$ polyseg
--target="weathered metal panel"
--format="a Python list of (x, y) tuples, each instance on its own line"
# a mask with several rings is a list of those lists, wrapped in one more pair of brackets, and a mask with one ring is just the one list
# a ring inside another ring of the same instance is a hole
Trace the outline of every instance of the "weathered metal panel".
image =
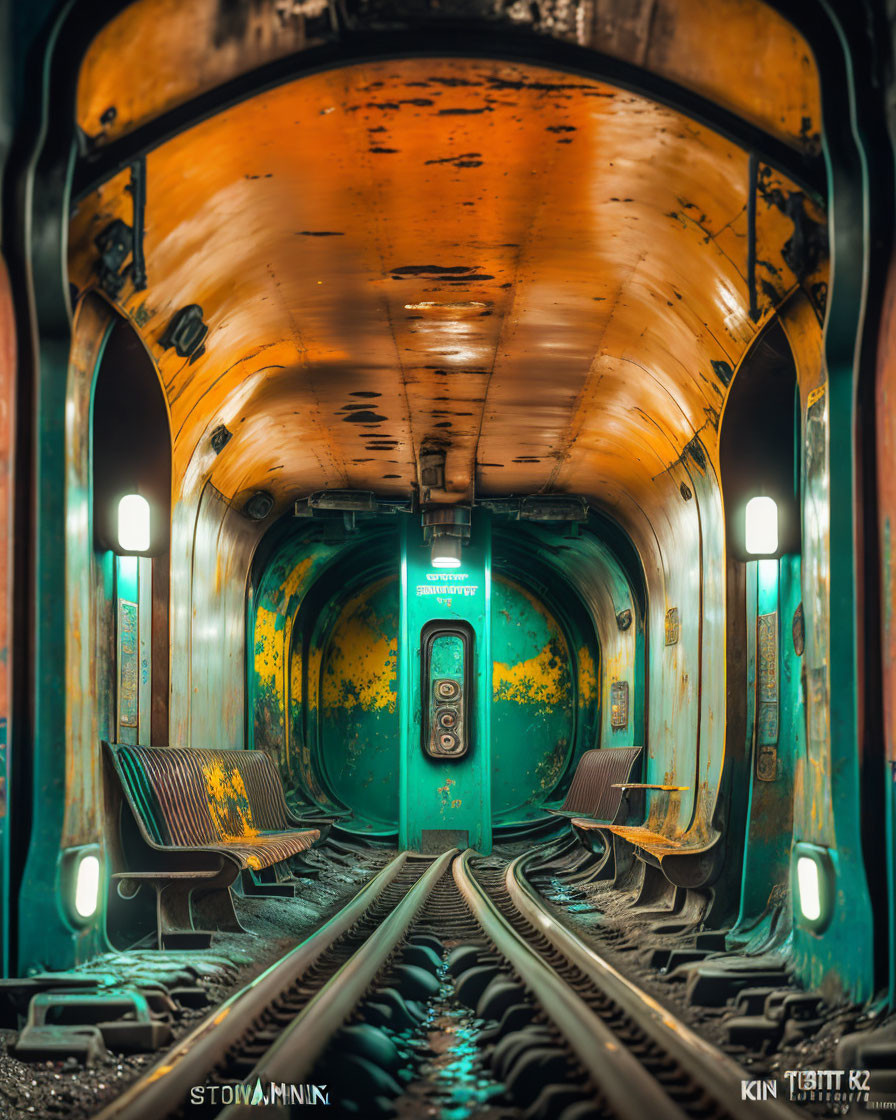
[[(191, 737), (192, 664), (194, 557), (197, 522), (202, 495), (216, 457), (210, 436), (219, 424), (231, 425), (266, 374), (262, 370), (248, 376), (231, 390), (214, 411), (203, 417), (204, 424), (195, 444), (191, 444), (187, 453), (181, 445), (179, 461), (172, 473), (172, 495), (170, 569), (170, 667), (169, 742), (175, 746), (189, 746)], [(178, 448), (177, 430), (172, 428), (175, 454)], [(258, 536), (263, 530), (263, 523), (255, 523)]]
[[(545, 35), (597, 49), (689, 87), (794, 144), (811, 148), (817, 145), (820, 115), (818, 74), (808, 44), (789, 22), (761, 0), (577, 0), (568, 4), (549, 3), (513, 12), (496, 23), (495, 7), (486, 0), (477, 5), (436, 2), (349, 3), (344, 6), (353, 31), (419, 22), (427, 18), (484, 18), (490, 34), (527, 25)], [(103, 145), (170, 108), (258, 65), (325, 42), (331, 35), (330, 14), (325, 4), (285, 6), (280, 0), (257, 0), (225, 5), (218, 0), (195, 0), (188, 6), (173, 0), (142, 0), (129, 6), (100, 32), (87, 53), (78, 88), (78, 124), (96, 145)]]
[(888, 855), (887, 870), (889, 921), (889, 956), (890, 962), (889, 993), (891, 1004), (896, 1004), (896, 469), (896, 377), (896, 260), (891, 265), (887, 283), (887, 293), (881, 321), (876, 390), (876, 418), (878, 449), (877, 481), (880, 504), (881, 623), (883, 706), (886, 766), (885, 836)]
[[(642, 647), (644, 626), (628, 580), (618, 560), (606, 543), (589, 531), (571, 539), (530, 524), (517, 527), (515, 535), (533, 555), (538, 555), (561, 580), (572, 588), (579, 601), (577, 612), (586, 617), (596, 633), (600, 650), (592, 650), (583, 633), (574, 652), (578, 678), (576, 684), (579, 721), (577, 751), (600, 745), (611, 746), (642, 745), (644, 740), (643, 714), (645, 706), (646, 678)], [(624, 727), (613, 727), (608, 699), (612, 682), (628, 683), (632, 716)], [(599, 724), (592, 735), (586, 734), (585, 729), (590, 723), (589, 711), (599, 704)]]
[(310, 736), (305, 725), (308, 714), (317, 713), (321, 648), (317, 648), (313, 670), (303, 662), (305, 650), (293, 641), (293, 627), (304, 598), (316, 580), (328, 566), (351, 546), (351, 542), (309, 544), (301, 537), (288, 540), (269, 561), (252, 599), (248, 628), (251, 652), (248, 699), (250, 746), (265, 750), (279, 761), (282, 773), (289, 782), (323, 795), (313, 769), (312, 756), (316, 730)]
[(192, 571), (190, 744), (198, 747), (241, 748), (245, 745), (246, 663), (246, 590), (251, 559), (259, 534), (259, 525), (231, 507), (209, 482), (204, 489), (196, 518)]
[[(805, 752), (805, 716), (801, 679), (802, 660), (794, 646), (790, 623), (801, 599), (800, 556), (787, 556), (781, 559), (748, 563), (746, 622), (752, 672), (747, 674), (749, 746), (752, 764), (749, 773), (749, 800), (740, 910), (734, 934), (755, 935), (757, 919), (780, 904), (789, 888), (790, 854), (793, 838), (794, 772)], [(758, 718), (763, 704), (774, 705), (776, 726), (774, 739)]]
[[(692, 445), (701, 455), (689, 454), (693, 464), (689, 468), (694, 494), (693, 503), (697, 508), (700, 520), (700, 721), (697, 775), (698, 786), (692, 830), (699, 838), (710, 839), (722, 784), (726, 747), (726, 570), (725, 525), (720, 486), (712, 461), (700, 441), (696, 439)], [(707, 461), (704, 467), (698, 460), (700, 456)]]
[[(155, 561), (148, 557), (140, 557), (138, 563), (139, 661), (138, 704), (139, 721), (137, 742), (146, 745), (151, 743), (152, 673), (152, 568)], [(162, 558), (159, 562), (164, 563), (168, 558)]]
[(136, 743), (138, 735), (139, 717), (139, 603), (118, 598), (118, 638), (117, 655), (118, 677), (118, 715), (119, 741)]
[(543, 814), (542, 803), (551, 796), (568, 770), (575, 746), (575, 729), (578, 682), (573, 679), (573, 655), (559, 622), (542, 603), (522, 585), (500, 576), (492, 581), (492, 694), (491, 731), (492, 814), (495, 822), (523, 820)]
[(58, 337), (45, 340), (41, 347), (37, 399), (37, 530), (34, 619), (34, 731), (32, 759), (33, 817), (41, 826), (32, 831), (19, 903), (19, 971), (34, 967), (66, 967), (103, 949), (103, 908), (99, 908), (95, 919), (75, 932), (65, 910), (74, 888), (70, 878), (63, 881), (61, 853), (85, 845), (102, 845), (101, 773), (97, 723), (97, 667), (94, 628), (95, 572), (90, 495), (90, 403), (95, 374), (113, 316), (101, 300), (89, 296), (78, 305), (70, 347)]
[(400, 740), (397, 686), (398, 675), (399, 587), (396, 575), (369, 584), (346, 600), (328, 634), (319, 664), (320, 750), (319, 759), (323, 777), (337, 798), (355, 811), (354, 824), (396, 829), (399, 817), (399, 794)]
[[(658, 578), (648, 566), (650, 701), (645, 782), (688, 786), (687, 790), (674, 799), (653, 795), (649, 802), (649, 826), (658, 829), (667, 821), (667, 809), (674, 815), (667, 828), (682, 834), (691, 823), (703, 776), (698, 765), (701, 728), (700, 692), (701, 640), (701, 560), (702, 548), (700, 518), (696, 500), (684, 501), (679, 490), (682, 482), (694, 486), (691, 477), (680, 464), (656, 480), (657, 498), (666, 500), (661, 512), (654, 515), (652, 525), (656, 536), (654, 546), (661, 566)], [(678, 608), (680, 623), (679, 641), (665, 645), (666, 612), (672, 607)]]
[[(842, 533), (835, 540), (831, 529), (835, 506), (832, 490), (832, 437), (837, 432), (841, 467), (852, 429), (850, 403), (841, 400), (841, 410), (834, 415), (827, 365), (814, 313), (804, 296), (798, 294), (783, 308), (782, 323), (794, 354), (800, 394), (803, 480), (803, 539), (802, 596), (804, 616), (807, 726), (806, 753), (795, 761), (793, 834), (796, 841), (807, 841), (830, 849), (834, 856), (836, 901), (832, 921), (820, 935), (795, 926), (794, 958), (800, 978), (807, 985), (823, 985), (831, 1001), (841, 998), (845, 990), (860, 999), (871, 994), (873, 951), (873, 922), (863, 860), (860, 820), (859, 763), (856, 747), (856, 728), (843, 715), (854, 703), (855, 660), (852, 639), (854, 586), (843, 586), (835, 614), (832, 598), (832, 549), (838, 549), (840, 575), (848, 568), (853, 542), (850, 534)], [(836, 506), (841, 525), (852, 490), (840, 476)], [(840, 665), (837, 683), (841, 696), (835, 734), (831, 671), (833, 663)], [(837, 375), (837, 394), (845, 394), (843, 368)], [(843, 633), (832, 634), (834, 617), (842, 619)]]
[[(176, 478), (184, 474), (213, 416), (233, 433), (206, 475), (228, 500), (242, 501), (254, 486), (271, 490), (280, 512), (297, 493), (323, 486), (351, 486), (404, 495), (417, 479), (417, 456), (425, 440), (446, 448), (446, 498), (480, 494), (561, 490), (591, 494), (619, 512), (629, 492), (652, 517), (653, 478), (678, 458), (698, 430), (709, 447), (726, 385), (717, 369), (732, 369), (773, 307), (797, 280), (784, 249), (794, 234), (793, 184), (760, 167), (765, 202), (757, 211), (755, 251), (769, 273), (758, 292), (759, 323), (752, 319), (746, 287), (748, 152), (668, 108), (601, 83), (539, 67), (480, 60), (404, 58), (314, 74), (230, 108), (148, 154), (145, 256), (152, 283), (144, 292), (126, 282), (117, 299), (160, 366), (171, 408)], [(113, 217), (133, 220), (126, 173), (80, 201), (71, 231), (72, 279), (82, 288), (96, 283), (96, 236)], [(163, 343), (173, 316), (195, 303), (209, 331), (189, 362)], [(240, 409), (219, 417), (251, 378), (260, 378)], [(240, 151), (240, 173), (220, 153)], [(308, 162), (308, 150), (328, 151), (328, 159)], [(432, 197), (445, 200), (433, 220)]]
[(115, 316), (98, 298), (89, 297), (79, 304), (74, 325), (72, 350), (68, 372), (65, 415), (65, 610), (66, 674), (65, 815), (60, 845), (64, 848), (97, 842), (100, 832), (100, 758), (97, 731), (96, 678), (97, 653), (94, 633), (94, 545), (90, 485), (91, 403), (94, 383), (102, 353)]
[(10, 784), (11, 776), (12, 697), (10, 672), (13, 596), (12, 576), (13, 568), (13, 518), (16, 398), (16, 338), (8, 276), (4, 260), (0, 254), (0, 543), (0, 669), (0, 975), (7, 976), (9, 968), (9, 918), (10, 896), (9, 869), (9, 802), (12, 792)]

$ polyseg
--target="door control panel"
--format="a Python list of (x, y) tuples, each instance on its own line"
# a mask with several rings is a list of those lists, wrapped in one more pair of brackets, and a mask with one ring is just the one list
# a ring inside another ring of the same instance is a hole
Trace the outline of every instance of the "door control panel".
[(421, 636), (422, 670), (421, 694), (423, 711), (422, 730), (422, 743), (425, 753), (434, 758), (460, 758), (467, 754), (470, 746), (469, 712), (473, 635), (472, 629), (467, 623), (434, 621), (425, 625)]

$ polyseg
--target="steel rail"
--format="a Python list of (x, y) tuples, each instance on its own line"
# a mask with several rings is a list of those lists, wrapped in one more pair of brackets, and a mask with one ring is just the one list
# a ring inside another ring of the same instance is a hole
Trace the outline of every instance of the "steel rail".
[[(458, 854), (453, 848), (437, 858), (380, 925), (375, 935), (369, 938), (308, 1002), (246, 1078), (244, 1083), (255, 1084), (259, 1078), (263, 1084), (303, 1083), (330, 1040), (363, 998), (425, 904), (433, 888)], [(260, 1114), (257, 1106), (242, 1103), (229, 1105), (218, 1115), (218, 1120), (258, 1120)]]
[[(531, 852), (514, 860), (505, 871), (505, 883), (512, 902), (527, 921), (549, 940), (552, 945), (627, 1014), (716, 1099), (735, 1120), (756, 1120), (760, 1116), (772, 1120), (793, 1120), (797, 1113), (783, 1101), (745, 1101), (741, 1099), (741, 1083), (756, 1078), (735, 1061), (693, 1031), (653, 997), (623, 975), (595, 950), (554, 917), (546, 908), (543, 900), (525, 877), (525, 869), (539, 854)], [(722, 1100), (719, 1088), (728, 1094)]]
[(191, 1088), (202, 1083), (228, 1049), (237, 1043), (248, 1027), (272, 1002), (297, 981), (332, 944), (358, 922), (405, 867), (409, 854), (403, 851), (365, 885), (348, 903), (323, 926), (243, 988), (231, 996), (212, 1014), (179, 1041), (157, 1064), (100, 1112), (94, 1120), (161, 1120), (183, 1104)]
[(665, 1120), (685, 1120), (686, 1115), (622, 1042), (553, 969), (545, 963), (509, 924), (470, 869), (470, 860), (480, 854), (468, 849), (454, 865), (453, 872), (457, 886), (481, 927), (500, 955), (504, 957), (565, 1039), (584, 1069), (619, 1120), (644, 1120), (651, 1117), (661, 1117)]

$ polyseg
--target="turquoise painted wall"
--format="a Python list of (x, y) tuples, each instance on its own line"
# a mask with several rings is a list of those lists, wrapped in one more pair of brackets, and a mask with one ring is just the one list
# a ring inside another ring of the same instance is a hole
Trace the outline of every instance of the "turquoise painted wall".
[(747, 580), (748, 700), (748, 754), (750, 761), (749, 804), (740, 911), (734, 935), (748, 935), (762, 916), (771, 917), (773, 908), (783, 903), (789, 880), (793, 824), (794, 775), (796, 760), (805, 754), (805, 717), (801, 681), (802, 660), (794, 648), (793, 621), (801, 600), (799, 555), (748, 563)]

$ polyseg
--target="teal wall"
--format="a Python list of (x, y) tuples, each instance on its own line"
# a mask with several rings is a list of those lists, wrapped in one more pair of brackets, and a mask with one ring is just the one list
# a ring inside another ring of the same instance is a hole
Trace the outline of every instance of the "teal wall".
[[(794, 648), (793, 619), (801, 601), (800, 556), (794, 555), (777, 560), (752, 561), (747, 564), (747, 636), (748, 650), (747, 755), (750, 760), (749, 801), (740, 911), (734, 936), (749, 936), (785, 899), (789, 881), (793, 823), (794, 772), (797, 760), (805, 755), (805, 717), (801, 680), (802, 660)], [(768, 642), (770, 634), (775, 634), (773, 645)]]
[[(400, 719), (398, 704), (398, 652), (400, 609), (400, 538), (394, 520), (329, 543), (308, 525), (299, 526), (263, 560), (251, 594), (249, 695), (251, 743), (274, 756), (294, 799), (352, 811), (343, 826), (368, 835), (394, 835), (399, 823)], [(590, 604), (586, 605), (544, 557), (550, 557), (550, 534), (542, 534), (540, 558), (529, 552), (530, 537), (515, 526), (503, 526), (494, 546), (502, 566), (491, 582), (492, 663), (483, 685), (491, 700), (491, 795), (493, 824), (510, 826), (545, 817), (545, 805), (561, 801), (579, 754), (600, 741), (600, 658)], [(428, 556), (416, 518), (407, 528), (424, 568)], [(612, 744), (634, 732), (631, 726), (613, 733)], [(626, 659), (614, 656), (613, 665), (621, 673)]]
[(575, 748), (577, 690), (574, 679), (574, 653), (558, 623), (543, 603), (517, 583), (499, 577), (492, 580), (492, 666), (491, 689), (492, 814), (495, 822), (520, 821), (544, 815), (543, 803), (559, 785), (570, 764)]
[(395, 574), (375, 581), (348, 597), (342, 604), (321, 652), (318, 679), (318, 775), (337, 801), (354, 810), (351, 828), (366, 831), (393, 831), (398, 825), (399, 807), (400, 728), (398, 706), (397, 675), (399, 621), (399, 580)]

